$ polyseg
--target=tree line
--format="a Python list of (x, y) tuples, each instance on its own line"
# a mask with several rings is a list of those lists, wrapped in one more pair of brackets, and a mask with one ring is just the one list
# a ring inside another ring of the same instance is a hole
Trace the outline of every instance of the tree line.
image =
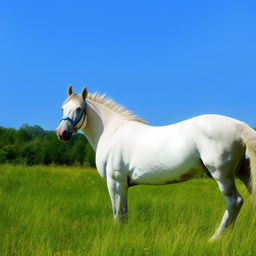
[(54, 131), (47, 131), (37, 125), (33, 126), (29, 126), (28, 124), (24, 124), (18, 129), (0, 127), (0, 163), (4, 164), (8, 164), (45, 165), (49, 165), (53, 164), (58, 165), (83, 165), (93, 167), (95, 167), (95, 155), (94, 151), (88, 142), (85, 136), (79, 133), (73, 136), (69, 142), (65, 143), (59, 141)]

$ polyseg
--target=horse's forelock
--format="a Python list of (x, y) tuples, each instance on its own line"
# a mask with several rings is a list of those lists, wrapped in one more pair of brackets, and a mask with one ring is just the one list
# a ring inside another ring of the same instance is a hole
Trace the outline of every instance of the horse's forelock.
[(84, 101), (81, 95), (79, 94), (73, 94), (67, 98), (64, 102), (63, 105), (71, 101), (78, 102), (80, 104), (84, 104)]

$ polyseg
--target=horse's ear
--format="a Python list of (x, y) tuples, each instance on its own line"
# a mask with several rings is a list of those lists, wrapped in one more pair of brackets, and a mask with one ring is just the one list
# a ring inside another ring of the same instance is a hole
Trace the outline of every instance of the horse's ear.
[(71, 96), (73, 93), (72, 85), (71, 84), (68, 88), (68, 96)]
[(84, 87), (81, 93), (83, 100), (85, 100), (88, 94), (88, 92), (87, 87)]

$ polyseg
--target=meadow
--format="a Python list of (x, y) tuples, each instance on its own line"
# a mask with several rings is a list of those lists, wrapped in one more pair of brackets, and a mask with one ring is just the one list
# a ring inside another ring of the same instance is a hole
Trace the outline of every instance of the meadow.
[(256, 212), (250, 197), (242, 184), (238, 181), (238, 188), (244, 198), (245, 202), (234, 228), (227, 231), (220, 240), (209, 244), (208, 239), (213, 233), (220, 221), (224, 211), (225, 203), (223, 198), (213, 180), (204, 178), (177, 184), (162, 186), (136, 186), (129, 189), (129, 219), (125, 225), (113, 225), (111, 205), (105, 181), (101, 179), (96, 170), (76, 167), (36, 166), (32, 167), (3, 165), (0, 168), (0, 256), (7, 256), (52, 256), (107, 255), (111, 256), (120, 255), (219, 255), (256, 255), (255, 231), (256, 223)]

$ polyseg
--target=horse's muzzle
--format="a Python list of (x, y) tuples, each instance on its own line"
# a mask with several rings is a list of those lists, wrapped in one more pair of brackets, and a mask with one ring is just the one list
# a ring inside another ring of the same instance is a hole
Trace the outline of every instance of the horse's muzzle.
[(59, 139), (59, 140), (64, 141), (69, 141), (72, 135), (72, 134), (73, 133), (66, 130), (62, 130), (59, 126), (56, 130), (56, 133)]

